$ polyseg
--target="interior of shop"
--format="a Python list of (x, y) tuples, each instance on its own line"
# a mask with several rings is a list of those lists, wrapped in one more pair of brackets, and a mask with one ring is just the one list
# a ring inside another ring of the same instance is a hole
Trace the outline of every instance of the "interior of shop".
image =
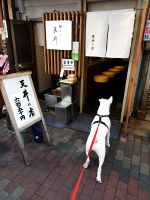
[(122, 105), (126, 80), (128, 65), (128, 60), (122, 59), (110, 59), (106, 58), (108, 59), (101, 59), (101, 61), (95, 64), (90, 64), (90, 60), (89, 62), (87, 74), (87, 92), (86, 103), (83, 112), (91, 115), (95, 115), (99, 105), (99, 103), (98, 99), (103, 98), (108, 98), (113, 95), (113, 102), (111, 108), (111, 118), (114, 120), (120, 120)]

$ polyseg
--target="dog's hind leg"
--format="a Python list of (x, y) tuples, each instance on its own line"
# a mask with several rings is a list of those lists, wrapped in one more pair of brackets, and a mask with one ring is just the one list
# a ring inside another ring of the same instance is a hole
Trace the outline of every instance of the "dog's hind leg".
[(101, 183), (102, 183), (101, 177), (101, 173), (102, 167), (104, 161), (104, 157), (98, 156), (99, 160), (99, 166), (98, 167), (96, 180)]
[[(88, 149), (86, 148), (86, 156), (87, 158), (86, 158), (86, 162), (83, 165), (84, 168), (88, 168), (90, 162), (90, 160), (88, 155)], [(87, 156), (88, 156), (88, 157)]]
[(109, 130), (106, 136), (106, 146), (109, 147), (110, 147), (110, 141), (109, 143), (110, 137), (110, 130)]

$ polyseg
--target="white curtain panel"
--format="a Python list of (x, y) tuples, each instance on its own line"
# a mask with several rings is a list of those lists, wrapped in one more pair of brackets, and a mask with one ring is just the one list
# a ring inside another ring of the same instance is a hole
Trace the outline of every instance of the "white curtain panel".
[(103, 11), (101, 12), (87, 12), (86, 27), (86, 56), (93, 57), (105, 57), (106, 53), (107, 32), (108, 30), (108, 12)]
[(108, 41), (106, 57), (113, 58), (129, 58), (130, 52), (131, 43), (133, 34), (134, 21), (135, 17), (135, 11), (133, 10), (121, 10), (119, 11), (110, 11), (109, 14), (109, 24)]

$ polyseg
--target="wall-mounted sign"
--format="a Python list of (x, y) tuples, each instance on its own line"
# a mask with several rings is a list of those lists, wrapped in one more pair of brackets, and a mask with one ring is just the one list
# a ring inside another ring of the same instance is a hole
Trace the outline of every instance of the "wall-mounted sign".
[(74, 71), (75, 70), (74, 65), (74, 60), (72, 59), (62, 59), (62, 66), (63, 70)]
[(147, 20), (147, 22), (145, 28), (144, 37), (144, 41), (150, 41), (150, 20)]
[(51, 21), (46, 21), (46, 45), (47, 49), (66, 50), (72, 50), (72, 21), (66, 20), (55, 20)]

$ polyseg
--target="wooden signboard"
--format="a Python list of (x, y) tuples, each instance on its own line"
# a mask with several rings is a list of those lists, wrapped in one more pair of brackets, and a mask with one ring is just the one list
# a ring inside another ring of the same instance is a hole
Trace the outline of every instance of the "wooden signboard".
[(30, 163), (29, 158), (27, 153), (25, 150), (24, 144), (21, 137), (20, 132), (26, 129), (32, 125), (39, 121), (42, 121), (45, 135), (47, 140), (48, 144), (50, 144), (50, 139), (45, 123), (41, 109), (37, 98), (33, 84), (31, 77), (32, 72), (28, 71), (28, 72), (15, 73), (7, 75), (1, 76), (0, 79), (0, 84), (1, 90), (5, 103), (7, 109), (13, 126), (19, 143), (21, 149), (26, 163), (28, 166)]

